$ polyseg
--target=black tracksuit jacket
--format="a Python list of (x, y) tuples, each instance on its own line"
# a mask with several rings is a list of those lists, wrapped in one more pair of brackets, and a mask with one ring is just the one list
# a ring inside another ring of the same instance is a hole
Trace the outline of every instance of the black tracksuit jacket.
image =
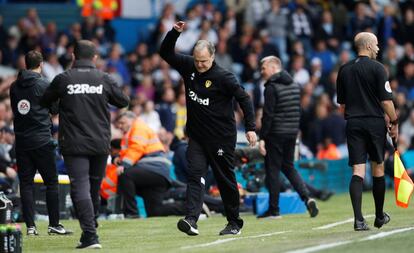
[(76, 60), (72, 68), (55, 77), (43, 96), (41, 103), (47, 107), (53, 102), (59, 100), (59, 146), (63, 155), (102, 155), (109, 154), (110, 148), (110, 122), (109, 103), (121, 109), (129, 104), (129, 98), (122, 93), (121, 89), (117, 87), (116, 83), (108, 74), (96, 69), (95, 65), (90, 61), (86, 60)]
[(49, 84), (46, 80), (42, 78), (40, 74), (29, 70), (20, 71), (16, 80), (10, 87), (10, 93), (11, 105), (14, 116), (14, 130), (16, 138), (16, 149), (21, 150), (32, 150), (43, 146), (47, 144), (51, 141), (51, 120), (49, 115), (50, 109), (40, 106), (39, 102)]
[(237, 100), (244, 114), (245, 124), (246, 131), (255, 131), (255, 121), (252, 103), (249, 96), (239, 84), (234, 74), (220, 67), (214, 61), (212, 67), (207, 71), (203, 73), (198, 73), (194, 65), (194, 57), (175, 53), (175, 43), (180, 33), (173, 28), (166, 36), (161, 45), (160, 50), (160, 56), (181, 74), (184, 80), (186, 93), (187, 115), (187, 122), (186, 127), (188, 136), (202, 143), (211, 142), (236, 142), (236, 127), (234, 113), (234, 107), (233, 98)]

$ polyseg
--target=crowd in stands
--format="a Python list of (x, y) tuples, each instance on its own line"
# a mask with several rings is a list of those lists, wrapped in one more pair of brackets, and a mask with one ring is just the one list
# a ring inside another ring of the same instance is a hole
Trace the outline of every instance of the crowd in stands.
[[(40, 50), (46, 58), (42, 73), (48, 81), (71, 66), (74, 41), (86, 38), (96, 43), (100, 56), (96, 67), (109, 73), (131, 98), (130, 109), (160, 135), (161, 141), (167, 146), (175, 136), (183, 138), (186, 118), (185, 93), (180, 75), (161, 59), (157, 51), (161, 41), (177, 20), (186, 20), (185, 30), (178, 40), (176, 49), (183, 53), (191, 53), (194, 43), (200, 39), (211, 40), (216, 46), (216, 62), (236, 74), (241, 84), (253, 97), (259, 131), (261, 123), (264, 83), (260, 76), (260, 60), (267, 55), (277, 55), (282, 61), (284, 66), (301, 86), (301, 152), (305, 158), (337, 159), (347, 156), (345, 141), (345, 123), (342, 112), (336, 103), (336, 79), (340, 65), (355, 57), (352, 41), (355, 34), (362, 31), (370, 31), (378, 35), (380, 51), (379, 59), (386, 67), (394, 94), (400, 122), (400, 149), (405, 150), (414, 148), (414, 1), (378, 0), (361, 1), (287, 0), (222, 0), (218, 1), (190, 1), (184, 15), (179, 15), (173, 4), (165, 4), (154, 29), (148, 28), (148, 40), (138, 42), (134, 50), (127, 52), (115, 39), (115, 31), (111, 26), (111, 22), (95, 15), (87, 16), (60, 31), (54, 22), (45, 23), (38, 17), (36, 9), (32, 8), (11, 27), (4, 27), (0, 16), (0, 129), (12, 129), (12, 116), (8, 91), (19, 70), (24, 68), (24, 54), (31, 50)], [(113, 126), (113, 139), (122, 137), (121, 133)], [(236, 119), (240, 122), (241, 112), (236, 110)], [(112, 110), (112, 118), (116, 118), (118, 111)], [(56, 126), (59, 120), (55, 117), (53, 121)], [(3, 137), (1, 145), (7, 145)]]

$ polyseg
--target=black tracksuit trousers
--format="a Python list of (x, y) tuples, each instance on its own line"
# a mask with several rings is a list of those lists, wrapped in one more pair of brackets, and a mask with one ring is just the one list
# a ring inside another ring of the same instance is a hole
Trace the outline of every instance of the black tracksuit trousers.
[(182, 204), (174, 203), (163, 203), (164, 197), (166, 196), (170, 183), (161, 175), (145, 169), (140, 166), (133, 166), (133, 167), (126, 169), (123, 174), (119, 175), (118, 180), (118, 192), (122, 197), (123, 210), (126, 217), (136, 215), (138, 214), (137, 204), (135, 198), (136, 194), (140, 196), (144, 199), (145, 209), (148, 217), (178, 215), (182, 215), (184, 212), (184, 207)]
[(18, 171), (18, 175), (20, 183), (20, 190), (22, 206), (23, 217), (27, 227), (31, 226), (35, 226), (34, 217), (35, 212), (34, 209), (34, 177), (37, 170), (40, 174), (46, 187), (46, 201), (49, 218), (49, 225), (56, 226), (59, 224), (59, 209), (58, 186), (58, 177), (55, 160), (55, 145), (51, 142), (34, 150), (22, 150), (16, 149), (16, 156)]
[(203, 198), (205, 191), (205, 177), (208, 170), (208, 165), (210, 165), (213, 171), (220, 192), (228, 222), (237, 224), (242, 228), (243, 222), (239, 217), (239, 193), (234, 171), (234, 155), (235, 143), (200, 143), (191, 138), (189, 138), (189, 145), (187, 150), (188, 168), (187, 197), (186, 219), (191, 219), (197, 221), (202, 210)]
[(294, 167), (294, 152), (296, 141), (296, 134), (291, 135), (287, 134), (270, 134), (265, 140), (265, 146), (267, 153), (265, 157), (265, 166), (266, 178), (265, 180), (266, 186), (269, 192), (269, 211), (274, 212), (279, 212), (280, 175), (280, 171), (282, 171), (301, 198), (305, 203), (309, 198), (309, 192), (303, 180)]
[(102, 180), (106, 167), (108, 155), (64, 155), (64, 160), (70, 180), (71, 188), (71, 196), (73, 204), (83, 232), (88, 232), (96, 235), (96, 222), (95, 218), (97, 217), (100, 203), (99, 192)]

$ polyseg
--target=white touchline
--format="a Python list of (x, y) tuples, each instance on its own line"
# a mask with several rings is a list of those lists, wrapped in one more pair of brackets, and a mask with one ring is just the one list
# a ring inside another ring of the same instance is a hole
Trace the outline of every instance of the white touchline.
[(385, 232), (381, 232), (377, 234), (371, 235), (361, 239), (344, 241), (342, 242), (337, 242), (324, 244), (310, 247), (291, 251), (285, 252), (286, 253), (309, 253), (326, 249), (333, 248), (339, 246), (357, 242), (361, 242), (369, 240), (375, 240), (377, 239), (386, 237), (391, 235), (408, 231), (413, 230), (414, 230), (414, 227), (407, 227), (409, 228), (405, 228), (393, 230)]
[(361, 240), (361, 241), (372, 240), (373, 240), (381, 238), (392, 235), (394, 234), (403, 232), (413, 230), (414, 228), (414, 227), (407, 227), (409, 228), (405, 228), (389, 231), (385, 232), (381, 232), (377, 234), (369, 236)]
[(221, 239), (208, 243), (193, 245), (189, 246), (181, 247), (181, 249), (191, 249), (196, 248), (207, 247), (211, 246), (228, 242), (236, 240), (249, 239), (254, 238), (267, 237), (275, 235), (277, 235), (289, 232), (291, 231), (281, 231), (279, 232), (270, 233), (266, 234), (263, 234), (252, 236), (239, 237), (235, 237), (223, 239)]
[[(327, 229), (344, 224), (353, 222), (355, 220), (352, 218), (346, 220), (333, 223), (318, 227), (312, 229), (314, 230), (318, 230)], [(375, 216), (371, 214), (370, 215), (366, 215), (365, 218), (370, 218)]]
[(332, 248), (343, 245), (351, 243), (353, 241), (344, 241), (340, 242), (337, 242), (325, 244), (314, 246), (302, 249), (295, 250), (286, 252), (287, 253), (308, 253), (322, 250)]

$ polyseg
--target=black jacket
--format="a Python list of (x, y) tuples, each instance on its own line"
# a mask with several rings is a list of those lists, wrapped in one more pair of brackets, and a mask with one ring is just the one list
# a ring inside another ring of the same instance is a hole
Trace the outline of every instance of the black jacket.
[(297, 134), (299, 129), (300, 113), (300, 88), (298, 84), (294, 82), (291, 76), (286, 71), (282, 71), (275, 74), (265, 83), (265, 88), (264, 95), (265, 99), (263, 111), (262, 126), (260, 135), (261, 139), (266, 139), (271, 134)]
[(177, 30), (172, 29), (166, 36), (161, 45), (160, 50), (161, 57), (180, 73), (184, 80), (186, 93), (187, 115), (187, 132), (189, 137), (201, 142), (221, 142), (225, 141), (236, 142), (236, 128), (233, 102), (234, 98), (238, 101), (244, 114), (246, 131), (255, 131), (255, 119), (252, 104), (249, 96), (239, 84), (234, 74), (220, 67), (214, 62), (212, 67), (207, 71), (203, 73), (198, 73), (194, 65), (194, 58), (188, 55), (176, 54), (174, 49), (176, 41), (180, 34)]
[(49, 114), (49, 109), (40, 106), (39, 102), (49, 84), (46, 80), (42, 78), (40, 74), (32, 71), (22, 70), (19, 73), (16, 81), (11, 85), (10, 92), (11, 105), (14, 116), (14, 130), (16, 138), (16, 148), (19, 150), (29, 150), (38, 148), (47, 144), (51, 141), (51, 120)]
[(63, 155), (96, 155), (109, 154), (110, 148), (110, 116), (108, 103), (120, 108), (128, 106), (129, 101), (128, 97), (124, 95), (113, 79), (108, 74), (96, 69), (93, 63), (87, 60), (77, 60), (71, 69), (55, 77), (50, 86), (46, 91), (41, 102), (46, 106), (55, 101), (59, 100), (59, 145)]

